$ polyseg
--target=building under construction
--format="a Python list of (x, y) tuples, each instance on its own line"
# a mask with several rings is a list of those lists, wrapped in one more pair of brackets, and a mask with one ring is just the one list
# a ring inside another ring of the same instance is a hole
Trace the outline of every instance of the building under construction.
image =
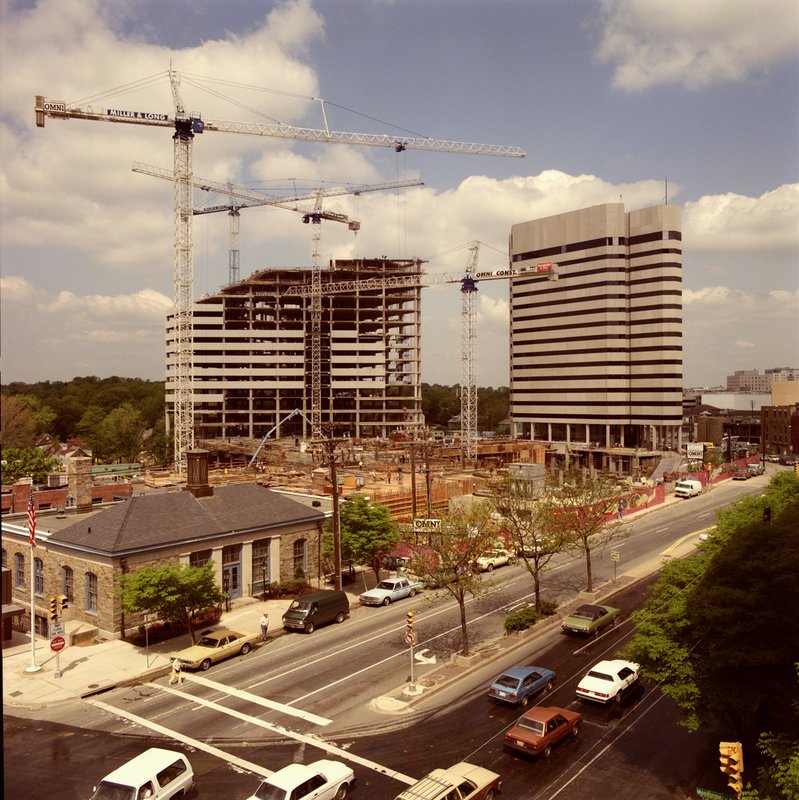
[[(262, 438), (279, 425), (279, 436), (312, 436), (312, 368), (314, 316), (312, 306), (312, 269), (280, 268), (260, 271), (194, 303), (192, 324), (194, 437), (198, 439)], [(392, 260), (384, 258), (333, 261), (323, 272), (317, 335), (320, 403), (318, 418), (324, 426), (332, 425), (336, 435), (348, 435), (354, 438), (385, 437), (421, 426), (421, 285), (394, 286), (391, 279), (421, 276), (421, 260)], [(166, 333), (166, 384), (168, 425), (174, 424), (176, 354), (174, 317), (168, 318)], [(323, 287), (331, 282), (358, 282), (372, 278), (370, 288), (357, 287), (345, 292), (329, 292)], [(296, 410), (303, 412), (286, 420)]]

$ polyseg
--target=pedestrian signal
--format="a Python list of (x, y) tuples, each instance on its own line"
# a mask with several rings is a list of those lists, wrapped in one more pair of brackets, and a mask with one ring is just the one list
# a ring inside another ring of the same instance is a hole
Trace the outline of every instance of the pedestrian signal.
[(55, 596), (51, 596), (49, 605), (50, 609), (49, 619), (54, 622), (58, 620), (58, 601)]
[(743, 755), (741, 742), (720, 742), (719, 748), (720, 758), (720, 770), (728, 776), (727, 786), (735, 792), (736, 797), (740, 797), (743, 787)]
[(414, 611), (412, 610), (407, 612), (407, 628), (409, 631), (413, 631), (414, 623)]

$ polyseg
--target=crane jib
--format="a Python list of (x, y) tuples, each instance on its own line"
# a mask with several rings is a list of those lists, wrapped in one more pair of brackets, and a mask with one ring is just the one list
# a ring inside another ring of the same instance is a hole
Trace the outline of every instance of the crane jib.
[(168, 114), (160, 114), (149, 112), (143, 112), (112, 109), (107, 109), (107, 115), (113, 117), (120, 117), (130, 119), (138, 119), (154, 121), (162, 121), (166, 122), (170, 119)]

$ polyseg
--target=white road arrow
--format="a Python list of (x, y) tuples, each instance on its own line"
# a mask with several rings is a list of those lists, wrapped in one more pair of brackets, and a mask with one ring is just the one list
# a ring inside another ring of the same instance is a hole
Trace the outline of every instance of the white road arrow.
[(436, 664), (436, 658), (435, 654), (430, 657), (423, 655), (429, 651), (428, 647), (424, 649), (419, 651), (414, 654), (415, 659), (421, 663), (426, 664)]

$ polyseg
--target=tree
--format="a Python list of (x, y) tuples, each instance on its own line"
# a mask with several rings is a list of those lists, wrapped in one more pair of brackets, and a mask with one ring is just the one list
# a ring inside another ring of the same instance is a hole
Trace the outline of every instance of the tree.
[(38, 423), (28, 403), (20, 395), (8, 395), (3, 393), (0, 403), (0, 443), (3, 448), (20, 448), (31, 447), (35, 445), (38, 428)]
[[(747, 497), (719, 513), (718, 524), (698, 554), (666, 566), (646, 606), (634, 615), (638, 633), (626, 648), (626, 656), (642, 664), (642, 673), (658, 682), (663, 693), (673, 698), (684, 714), (683, 724), (692, 730), (713, 719), (722, 719), (738, 737), (754, 726), (773, 729), (768, 723), (771, 705), (782, 706), (797, 699), (797, 685), (792, 671), (799, 658), (799, 582), (799, 477), (785, 470), (771, 480), (763, 496)], [(771, 520), (764, 519), (763, 509), (771, 508)]]
[(129, 403), (125, 403), (111, 410), (100, 425), (100, 437), (106, 442), (109, 449), (109, 457), (125, 463), (129, 463), (137, 461), (141, 451), (145, 427), (142, 417), (136, 409)]
[(43, 483), (47, 480), (47, 476), (53, 472), (59, 465), (58, 459), (38, 447), (28, 447), (26, 448), (4, 448), (2, 455), (2, 484), (10, 484), (23, 477), (31, 477), (34, 483)]
[(458, 508), (441, 518), (441, 533), (435, 534), (430, 547), (410, 545), (414, 555), (409, 566), (411, 571), (444, 594), (449, 594), (458, 604), (460, 611), (462, 655), (469, 656), (469, 644), (466, 611), (466, 601), (469, 596), (477, 596), (489, 590), (489, 586), (483, 582), (481, 574), (476, 568), (476, 559), (495, 546), (497, 533), (490, 502), (483, 502), (468, 510)]
[(379, 580), (379, 572), (382, 561), (396, 546), (399, 539), (395, 526), (386, 507), (376, 503), (370, 503), (368, 499), (362, 496), (357, 496), (340, 505), (339, 512), (342, 553), (343, 557), (350, 559), (354, 562), (370, 566)]
[(541, 612), (541, 575), (553, 557), (569, 548), (570, 540), (563, 529), (557, 525), (552, 525), (552, 514), (545, 513), (546, 505), (539, 506), (538, 499), (541, 493), (541, 484), (525, 477), (506, 476), (491, 482), (490, 488), (495, 509), (502, 519), (502, 524), (509, 537), (509, 546), (515, 551), (533, 580), (536, 612)]
[(123, 611), (127, 613), (154, 613), (161, 621), (185, 624), (194, 643), (196, 638), (193, 622), (197, 615), (222, 603), (227, 596), (215, 582), (214, 567), (210, 561), (200, 566), (183, 566), (168, 564), (155, 567), (142, 567), (131, 574), (121, 576), (117, 591), (121, 598)]
[(558, 531), (570, 544), (570, 548), (582, 554), (586, 567), (586, 591), (593, 592), (592, 554), (623, 534), (621, 523), (614, 518), (621, 495), (614, 481), (606, 477), (577, 470), (569, 470), (558, 483), (550, 483), (538, 501), (539, 511), (546, 527), (553, 532)]

